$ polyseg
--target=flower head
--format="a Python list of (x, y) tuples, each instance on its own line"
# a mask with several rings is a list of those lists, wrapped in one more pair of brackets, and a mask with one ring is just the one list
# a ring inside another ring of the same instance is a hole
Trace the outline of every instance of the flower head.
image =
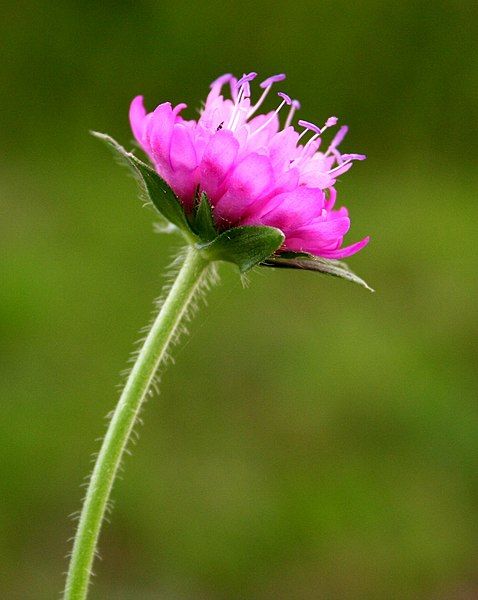
[[(300, 103), (282, 92), (278, 93), (279, 103), (275, 110), (264, 113), (259, 112), (273, 85), (286, 79), (284, 74), (269, 77), (259, 85), (263, 92), (254, 104), (251, 100), (251, 84), (257, 73), (248, 73), (238, 80), (231, 74), (222, 75), (212, 83), (205, 103), (197, 120), (186, 120), (180, 114), (187, 105), (181, 103), (174, 108), (169, 102), (161, 103), (151, 114), (146, 112), (141, 95), (135, 98), (130, 106), (130, 122), (135, 137), (154, 165), (156, 170), (172, 189), (182, 204), (187, 215), (193, 211), (200, 194), (205, 193), (211, 205), (216, 226), (220, 230), (247, 225), (265, 225), (280, 229), (286, 235), (282, 250), (307, 253), (326, 258), (341, 258), (354, 254), (368, 243), (368, 237), (347, 247), (342, 247), (343, 239), (350, 226), (347, 208), (335, 209), (336, 191), (334, 186), (338, 177), (350, 169), (353, 161), (366, 159), (362, 154), (340, 154), (338, 147), (347, 132), (346, 125), (340, 128), (326, 150), (320, 151), (322, 136), (325, 130), (336, 125), (337, 117), (329, 117), (322, 127), (301, 119), (297, 122), (298, 130), (292, 125)], [(287, 112), (282, 125), (280, 119), (281, 112)], [(226, 86), (229, 98), (222, 92)]]

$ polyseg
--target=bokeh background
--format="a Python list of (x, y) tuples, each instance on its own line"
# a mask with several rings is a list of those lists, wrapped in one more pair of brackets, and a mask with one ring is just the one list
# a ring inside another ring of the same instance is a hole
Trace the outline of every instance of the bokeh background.
[(477, 221), (478, 5), (470, 0), (330, 1), (153, 2), (17, 1), (1, 12), (0, 133), (1, 264), (0, 595), (4, 599), (43, 600), (59, 597), (74, 524), (68, 516), (80, 508), (81, 484), (117, 396), (116, 386), (139, 331), (147, 321), (178, 239), (152, 233), (153, 213), (139, 203), (134, 183), (88, 130), (106, 131), (129, 146), (128, 103), (135, 94), (145, 94), (150, 109), (163, 100), (188, 101), (192, 117), (213, 78), (225, 72), (289, 73), (284, 90), (303, 101), (302, 118), (320, 122), (335, 113), (352, 129), (342, 148), (370, 156), (339, 181), (340, 199), (352, 209), (352, 241), (370, 233), (371, 246), (348, 262), (378, 291), (375, 295), (341, 281), (303, 272), (256, 270), (245, 290), (232, 266), (222, 265), (222, 281), (191, 326), (192, 335), (175, 349), (176, 365), (163, 376), (161, 395), (147, 404), (139, 441), (115, 490), (113, 519), (103, 532), (91, 599), (172, 600), (470, 600), (478, 598)]

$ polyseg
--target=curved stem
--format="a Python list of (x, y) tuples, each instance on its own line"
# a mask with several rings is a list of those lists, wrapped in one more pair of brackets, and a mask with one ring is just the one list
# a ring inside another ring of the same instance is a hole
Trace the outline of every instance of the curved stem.
[(112, 487), (126, 446), (142, 404), (148, 392), (158, 367), (163, 359), (171, 342), (174, 338), (178, 327), (196, 293), (206, 281), (208, 262), (191, 246), (187, 251), (183, 264), (155, 320), (133, 367), (110, 422), (89, 483), (74, 541), (64, 595), (64, 600), (84, 600), (87, 595), (90, 577), (98, 539)]

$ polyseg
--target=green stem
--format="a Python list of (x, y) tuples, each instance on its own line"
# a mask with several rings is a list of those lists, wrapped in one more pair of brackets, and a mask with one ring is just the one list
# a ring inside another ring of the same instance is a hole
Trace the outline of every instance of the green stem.
[(112, 487), (127, 444), (142, 404), (148, 392), (158, 367), (164, 358), (169, 346), (174, 339), (178, 327), (196, 293), (205, 281), (207, 268), (209, 263), (191, 246), (187, 251), (183, 264), (157, 316), (138, 356), (112, 417), (92, 474), (88, 487), (75, 537), (64, 594), (64, 600), (82, 600), (86, 599), (98, 539)]

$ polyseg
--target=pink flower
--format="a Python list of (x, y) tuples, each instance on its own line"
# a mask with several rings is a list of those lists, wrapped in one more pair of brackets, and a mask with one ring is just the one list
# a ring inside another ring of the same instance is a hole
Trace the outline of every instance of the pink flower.
[[(257, 73), (248, 73), (238, 81), (229, 73), (213, 82), (205, 104), (197, 120), (184, 120), (180, 114), (186, 105), (180, 104), (173, 108), (170, 102), (162, 103), (151, 113), (147, 114), (141, 96), (135, 97), (130, 106), (130, 122), (135, 137), (154, 165), (158, 173), (174, 191), (189, 215), (200, 193), (205, 192), (211, 204), (215, 221), (219, 230), (245, 225), (265, 225), (279, 228), (286, 235), (282, 250), (305, 252), (325, 258), (342, 258), (356, 253), (368, 243), (368, 237), (347, 247), (340, 247), (351, 223), (346, 208), (335, 209), (336, 192), (334, 187), (337, 177), (348, 171), (354, 161), (366, 159), (362, 154), (340, 154), (338, 147), (347, 132), (346, 125), (340, 128), (325, 151), (319, 151), (323, 132), (337, 123), (337, 117), (330, 117), (322, 127), (306, 121), (298, 121), (301, 133), (291, 124), (300, 103), (279, 92), (280, 104), (276, 110), (261, 114), (257, 113), (274, 84), (285, 79), (284, 75), (272, 76), (261, 83), (262, 94), (254, 105), (251, 101), (250, 83)], [(288, 114), (282, 127), (278, 113), (287, 106)], [(224, 97), (222, 90), (227, 84), (231, 98)]]

